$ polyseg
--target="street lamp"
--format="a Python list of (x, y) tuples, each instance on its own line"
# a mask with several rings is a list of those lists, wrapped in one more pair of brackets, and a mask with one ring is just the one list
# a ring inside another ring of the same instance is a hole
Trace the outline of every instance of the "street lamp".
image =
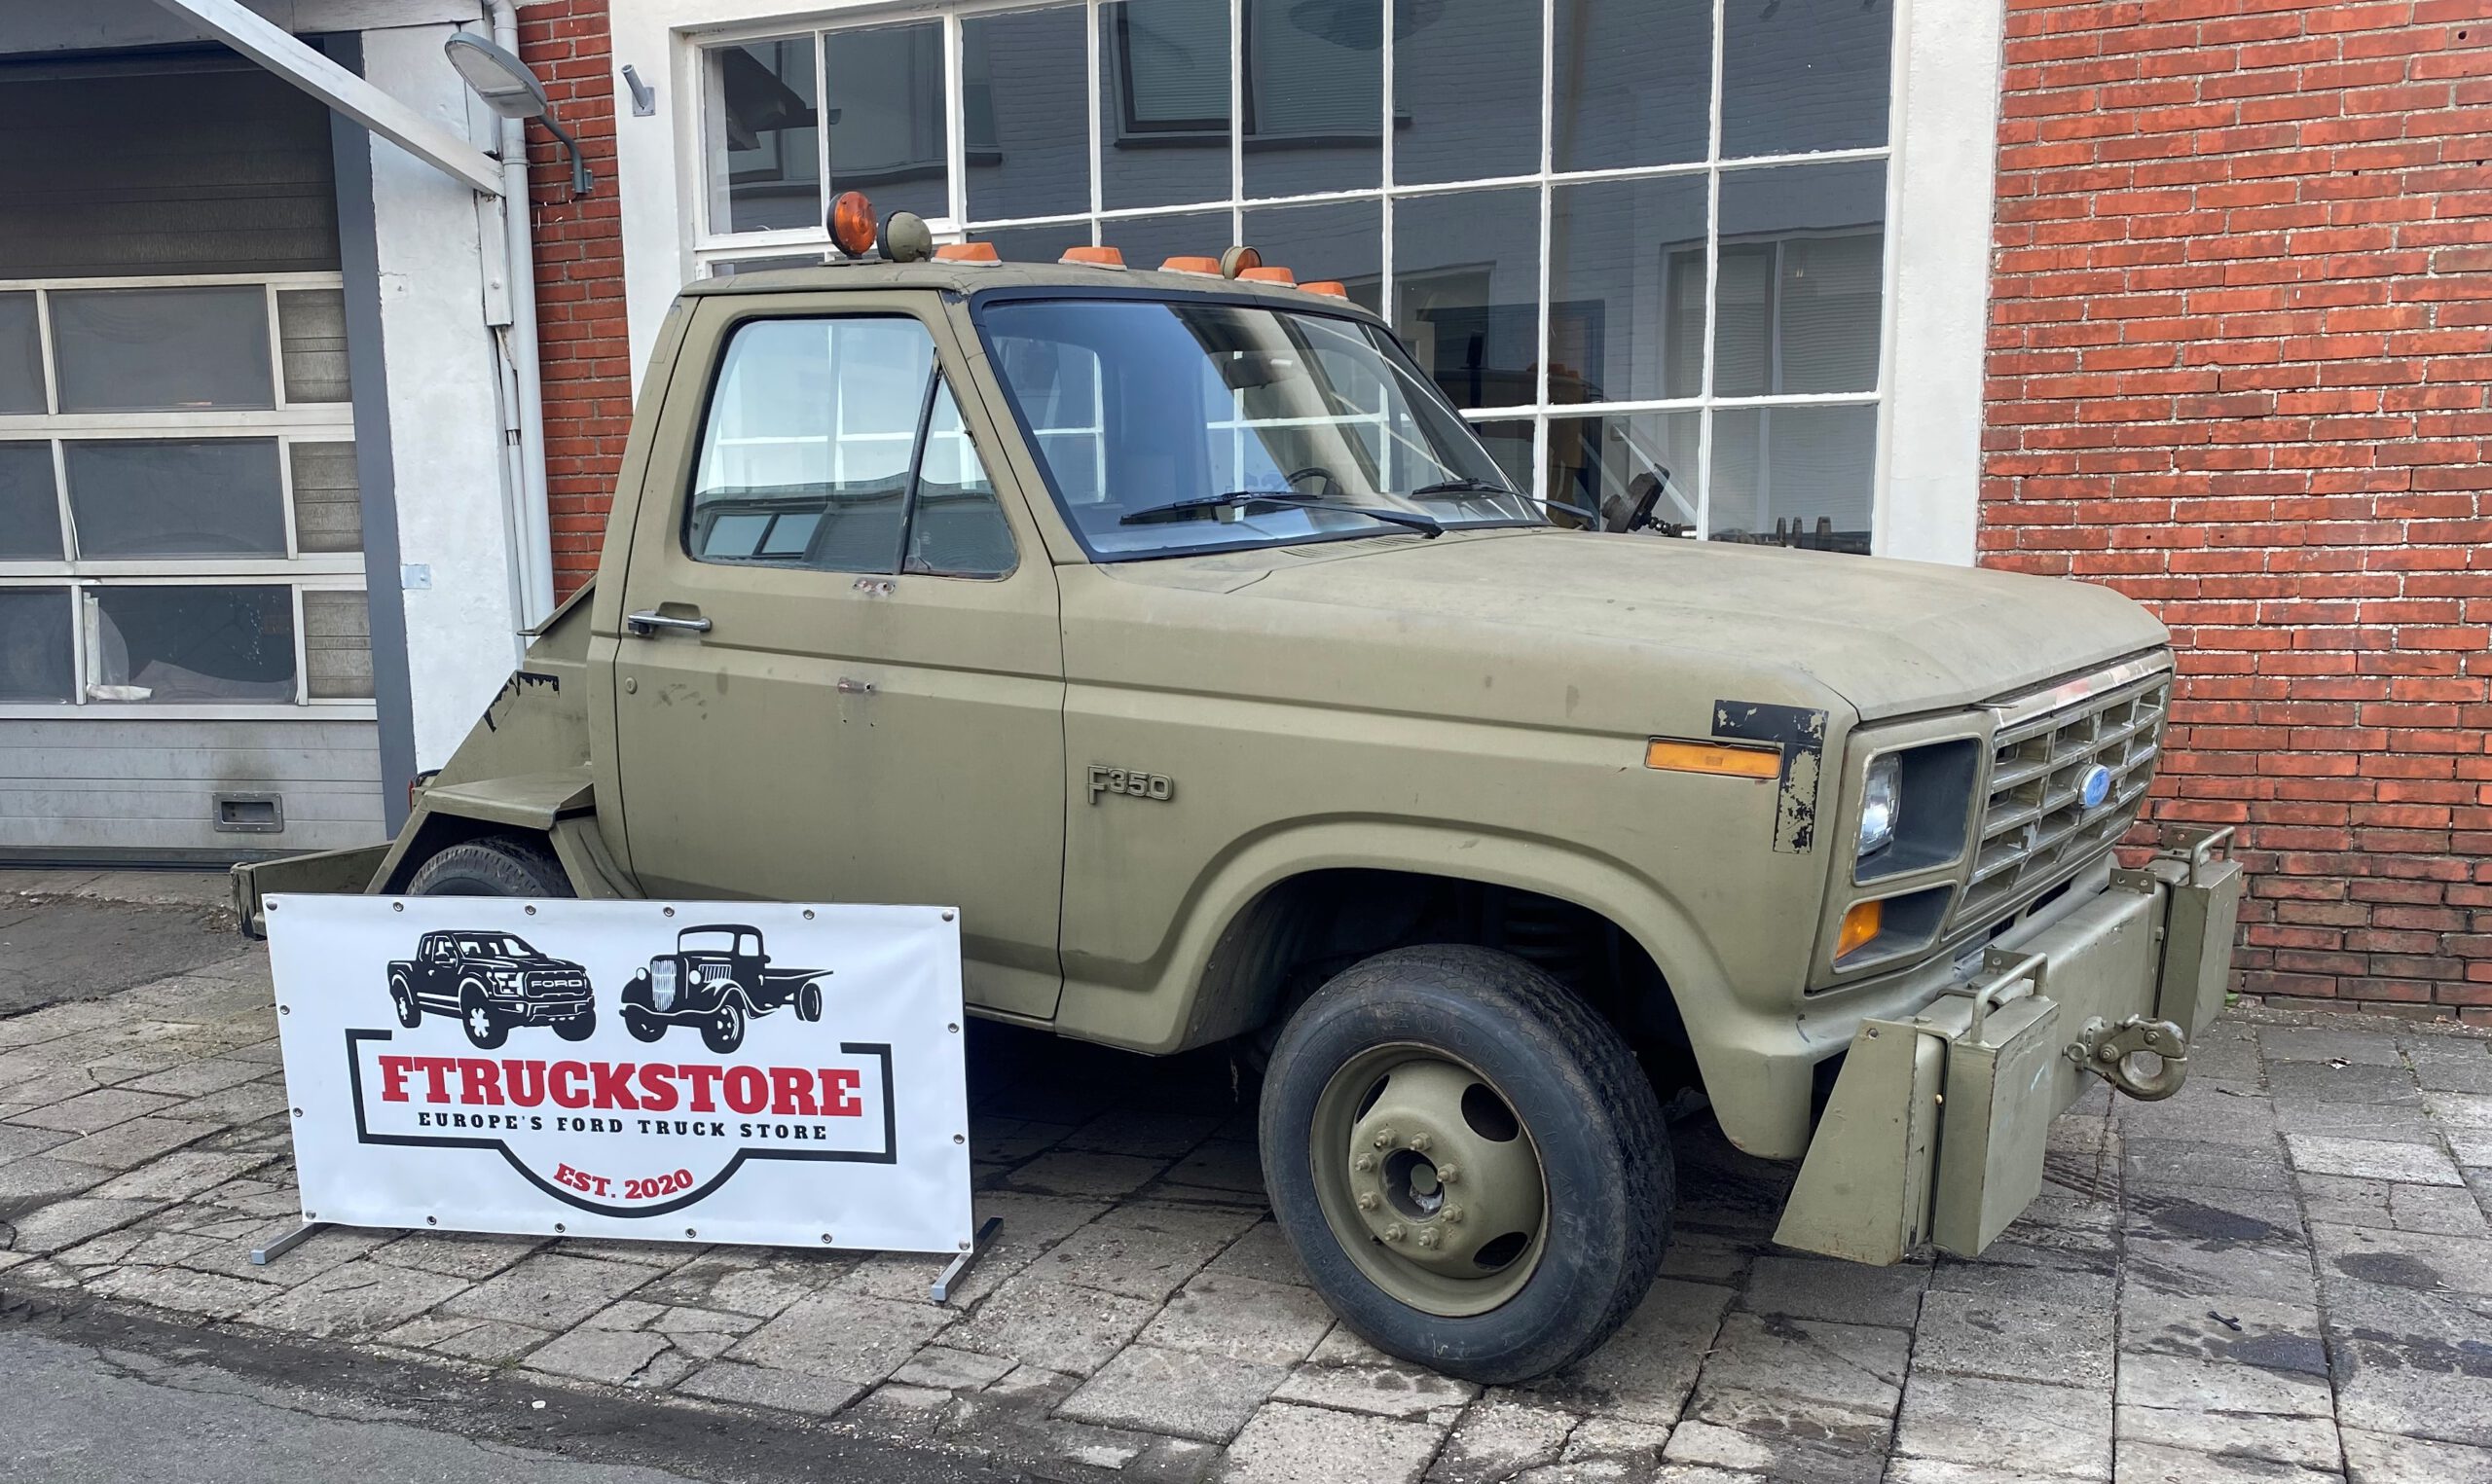
[(593, 182), (576, 138), (556, 121), (546, 90), (521, 58), (499, 45), (480, 35), (454, 31), (445, 44), (445, 54), (466, 84), (494, 114), (508, 120), (537, 120), (567, 148), (572, 168), (574, 196), (590, 195)]

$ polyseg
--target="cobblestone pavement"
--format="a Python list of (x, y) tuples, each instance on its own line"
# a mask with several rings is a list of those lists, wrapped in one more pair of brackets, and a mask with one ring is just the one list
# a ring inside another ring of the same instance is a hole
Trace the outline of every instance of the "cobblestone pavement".
[(2046, 1194), (1984, 1258), (1871, 1270), (1777, 1252), (1767, 1239), (1788, 1174), (1733, 1153), (1701, 1117), (1679, 1127), (1683, 1204), (1666, 1275), (1625, 1330), (1580, 1366), (1528, 1387), (1484, 1390), (1382, 1357), (1332, 1322), (1265, 1215), (1252, 1142), (1251, 1085), (1218, 1053), (1154, 1064), (991, 1028), (972, 1044), (979, 1212), (1005, 1221), (951, 1306), (924, 1302), (934, 1258), (330, 1229), (268, 1268), (249, 1267), (247, 1249), (291, 1228), (298, 1210), (265, 955), (257, 950), (103, 996), (0, 1020), (0, 1290), (148, 1306), (197, 1323), (364, 1344), (456, 1367), (656, 1395), (672, 1404), (806, 1415), (850, 1431), (959, 1450), (1045, 1477), (1255, 1481), (1804, 1481), (1973, 1484), (2030, 1480), (2449, 1484), (2492, 1480), (2492, 1040), (2406, 1022), (2241, 1012), (2203, 1041), (2185, 1092), (2158, 1105), (2089, 1097), (2055, 1127)]

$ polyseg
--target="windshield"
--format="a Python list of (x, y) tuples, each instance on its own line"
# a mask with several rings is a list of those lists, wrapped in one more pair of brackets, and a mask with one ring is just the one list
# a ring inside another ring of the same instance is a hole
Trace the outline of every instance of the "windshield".
[(731, 954), (741, 952), (749, 956), (758, 952), (758, 940), (755, 935), (727, 928), (705, 927), (682, 930), (678, 937), (678, 952)]
[[(1229, 304), (1089, 298), (991, 303), (979, 314), (989, 349), (1059, 501), (1095, 558), (1119, 560), (1318, 539), (1411, 534), (1409, 527), (1358, 513), (1361, 506), (1421, 517), (1448, 527), (1543, 523), (1536, 505), (1517, 492), (1464, 423), (1382, 329), (1355, 319)], [(1228, 498), (1249, 492), (1278, 494), (1300, 505)]]
[(532, 948), (514, 935), (489, 933), (461, 933), (456, 939), (457, 950), (464, 956), (516, 959), (536, 957)]

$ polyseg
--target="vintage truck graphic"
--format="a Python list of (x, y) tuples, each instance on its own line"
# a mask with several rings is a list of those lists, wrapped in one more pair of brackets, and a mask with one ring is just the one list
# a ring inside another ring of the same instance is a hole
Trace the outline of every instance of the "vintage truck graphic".
[(823, 1012), (822, 979), (829, 977), (829, 970), (772, 967), (759, 929), (750, 925), (721, 923), (686, 927), (678, 935), (676, 953), (656, 957), (621, 991), (622, 1016), (634, 1037), (655, 1043), (675, 1025), (696, 1026), (706, 1046), (719, 1055), (731, 1054), (741, 1045), (750, 1020), (792, 1005), (800, 1021), (819, 1022)]
[(413, 1031), (426, 1013), (457, 1017), (473, 1044), (483, 1050), (500, 1046), (514, 1026), (548, 1025), (567, 1041), (585, 1041), (595, 1031), (595, 1008), (590, 981), (582, 964), (547, 956), (514, 934), (490, 930), (445, 930), (422, 934), (414, 959), (389, 962), (389, 992), (400, 1025)]

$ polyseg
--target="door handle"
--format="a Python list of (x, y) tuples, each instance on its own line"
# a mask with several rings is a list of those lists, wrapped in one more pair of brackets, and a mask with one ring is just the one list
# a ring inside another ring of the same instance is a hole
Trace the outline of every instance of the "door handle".
[(679, 617), (653, 610), (644, 610), (627, 615), (624, 621), (627, 628), (635, 634), (645, 636), (661, 630), (668, 630), (694, 633), (706, 633), (712, 629), (712, 622), (704, 617)]

